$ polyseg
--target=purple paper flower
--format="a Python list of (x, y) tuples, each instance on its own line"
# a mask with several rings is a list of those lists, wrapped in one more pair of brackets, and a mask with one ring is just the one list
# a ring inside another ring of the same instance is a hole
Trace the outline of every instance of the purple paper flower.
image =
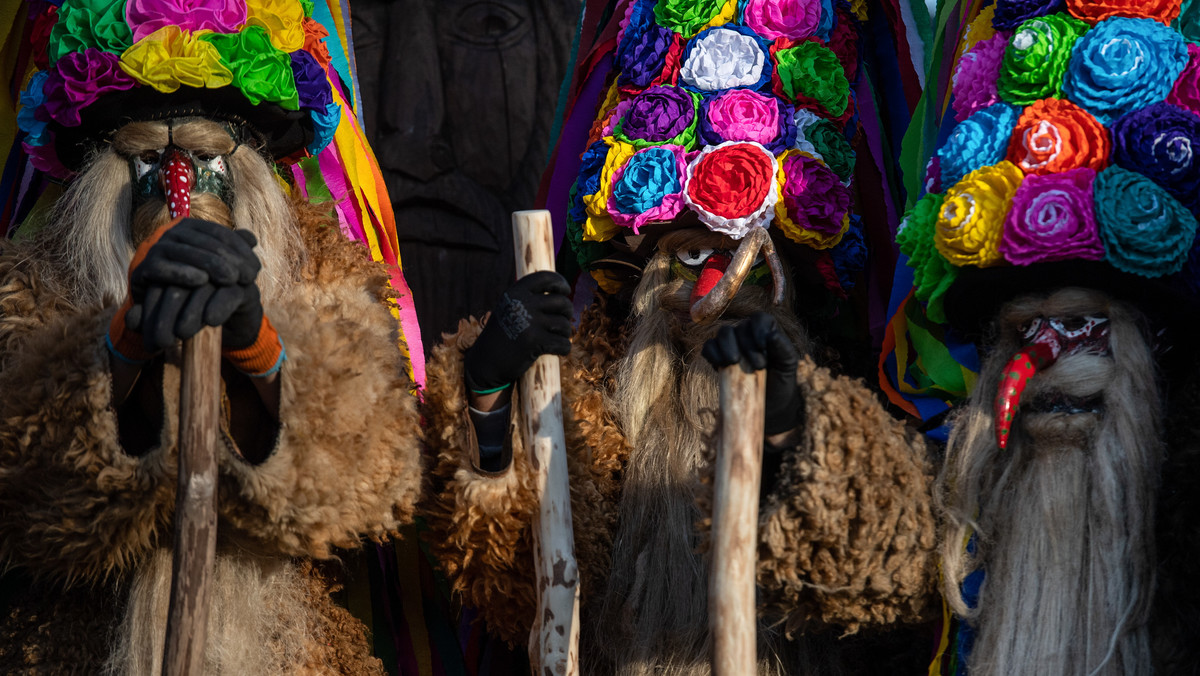
[(64, 56), (57, 61), (46, 80), (45, 89), (45, 109), (52, 119), (66, 127), (81, 125), (80, 112), (106, 93), (131, 89), (136, 85), (136, 81), (119, 67), (119, 56), (92, 48), (79, 52), (73, 52)]
[(292, 69), (299, 100), (299, 107), (324, 112), (333, 101), (331, 90), (325, 71), (313, 56), (307, 52), (300, 50), (290, 54)]
[(217, 33), (236, 33), (247, 20), (247, 10), (244, 0), (129, 0), (124, 17), (133, 32), (134, 43), (167, 25), (178, 25), (181, 29), (189, 31), (210, 30)]
[(1113, 162), (1122, 167), (1142, 174), (1152, 180), (1194, 212), (1200, 204), (1200, 159), (1192, 150), (1200, 150), (1200, 117), (1192, 112), (1164, 102), (1129, 113), (1117, 119), (1109, 128), (1113, 142)]
[(643, 1), (635, 2), (630, 8), (629, 21), (623, 32), (615, 54), (616, 64), (620, 71), (618, 78), (618, 86), (642, 89), (650, 86), (662, 72), (666, 63), (666, 58), (673, 41), (673, 33), (654, 22), (653, 7), (655, 3)]
[(641, 147), (649, 145), (669, 143), (681, 145), (689, 149), (695, 144), (696, 104), (693, 95), (682, 89), (665, 86), (656, 86), (643, 91), (630, 100), (630, 106), (618, 123), (614, 133), (620, 139)]
[(1065, 0), (996, 0), (992, 26), (998, 30), (1012, 30), (1028, 19), (1066, 10), (1065, 9)]
[(997, 85), (1009, 36), (1007, 32), (1001, 32), (985, 40), (980, 41), (963, 55), (957, 64), (952, 81), (953, 106), (957, 121), (961, 122), (975, 112), (1001, 101), (998, 94)]
[(1005, 221), (1000, 251), (1009, 262), (1018, 265), (1028, 265), (1039, 262), (1074, 259), (1102, 260), (1105, 252), (1097, 229), (1092, 192), (1096, 172), (1087, 168), (1079, 168), (1055, 174), (1027, 176), (1015, 192), (1011, 209)]

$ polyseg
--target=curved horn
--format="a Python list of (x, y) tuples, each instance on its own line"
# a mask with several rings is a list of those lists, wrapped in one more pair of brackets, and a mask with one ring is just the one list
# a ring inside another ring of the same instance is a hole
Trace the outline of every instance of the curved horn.
[(705, 323), (714, 319), (722, 313), (739, 289), (750, 270), (758, 253), (765, 245), (770, 243), (770, 236), (764, 228), (753, 228), (740, 243), (725, 273), (709, 293), (691, 305), (690, 314), (693, 321), (699, 323)]
[(765, 257), (772, 276), (774, 294), (773, 301), (775, 305), (779, 306), (783, 305), (785, 299), (787, 284), (780, 259), (776, 251), (773, 241), (768, 236), (761, 249)]

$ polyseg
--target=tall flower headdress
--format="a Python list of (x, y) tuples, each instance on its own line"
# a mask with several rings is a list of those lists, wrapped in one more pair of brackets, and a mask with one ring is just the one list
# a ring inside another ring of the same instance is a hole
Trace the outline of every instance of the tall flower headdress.
[(193, 115), (225, 120), (243, 142), (259, 147), (276, 161), (284, 186), (316, 201), (330, 202), (346, 235), (368, 245), (372, 258), (391, 266), (393, 284), (400, 297), (394, 312), (401, 321), (417, 382), (423, 381), (423, 359), (411, 296), (401, 272), (393, 214), (380, 171), (354, 111), (357, 97), (348, 8), (343, 0), (27, 0), (14, 12), (0, 13), (8, 40), (2, 44), (6, 62), (17, 64), (9, 85), (20, 93), (15, 110), (0, 109), (0, 143), (5, 143), (7, 161), (0, 183), (2, 226), (10, 234), (55, 191), (53, 183), (71, 180), (93, 149), (124, 122)]

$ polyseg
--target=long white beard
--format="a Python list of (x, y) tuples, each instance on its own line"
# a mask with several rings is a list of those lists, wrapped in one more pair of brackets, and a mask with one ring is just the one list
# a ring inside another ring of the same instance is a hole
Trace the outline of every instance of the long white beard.
[[(213, 568), (210, 592), (210, 606), (203, 673), (208, 674), (285, 674), (311, 661), (310, 647), (319, 637), (319, 625), (312, 609), (305, 599), (305, 583), (296, 566), (288, 560), (250, 558), (240, 554), (218, 554)], [(161, 673), (171, 582), (172, 557), (169, 550), (161, 547), (140, 566), (131, 582), (125, 613), (114, 633), (111, 653), (104, 672), (106, 676), (157, 676)]]
[[(1066, 357), (1032, 379), (1025, 403), (1043, 394), (1064, 393), (1078, 398), (1102, 394), (1103, 409), (1096, 413), (1019, 412), (1008, 450), (999, 450), (992, 421), (992, 402), (1020, 322), (1002, 325), (1000, 343), (986, 364), (969, 409), (958, 421), (939, 483), (948, 522), (943, 545), (948, 600), (977, 630), (968, 666), (972, 676), (1020, 674), (1137, 675), (1152, 671), (1147, 623), (1154, 578), (1154, 507), (1163, 453), (1153, 358), (1130, 311), (1116, 303), (1100, 309), (1110, 315), (1112, 357), (1081, 355)], [(965, 575), (978, 567), (986, 572), (977, 607), (968, 609), (958, 589)], [(1059, 298), (1051, 297), (1045, 316), (1078, 316), (1108, 302), (1089, 295), (1076, 313)], [(963, 552), (964, 538), (973, 532), (976, 536), (974, 556)]]

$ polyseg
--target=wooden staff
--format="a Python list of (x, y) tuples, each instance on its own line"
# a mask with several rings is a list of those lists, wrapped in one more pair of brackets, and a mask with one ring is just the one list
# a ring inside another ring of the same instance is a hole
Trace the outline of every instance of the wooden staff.
[(176, 505), (172, 582), (162, 673), (166, 676), (197, 676), (202, 673), (209, 609), (209, 590), (215, 553), (217, 518), (217, 479), (216, 446), (219, 421), (221, 327), (205, 327), (196, 336), (184, 342), (181, 390), (179, 439), (179, 481)]
[[(537, 570), (538, 610), (529, 645), (530, 662), (536, 676), (575, 676), (578, 672), (579, 598), (578, 570), (574, 552), (568, 473), (562, 418), (561, 383), (558, 356), (542, 355), (522, 377), (520, 393), (524, 440), (536, 478), (540, 507), (533, 524), (534, 544)], [(548, 210), (516, 211), (512, 217), (518, 279), (536, 271), (555, 269), (550, 216)]]
[(755, 584), (758, 507), (761, 474), (765, 408), (765, 371), (748, 371), (739, 363), (720, 369), (720, 395), (721, 429), (714, 479), (712, 566), (709, 581), (709, 613), (710, 629), (714, 637), (713, 672), (716, 676), (745, 676), (757, 673)]

